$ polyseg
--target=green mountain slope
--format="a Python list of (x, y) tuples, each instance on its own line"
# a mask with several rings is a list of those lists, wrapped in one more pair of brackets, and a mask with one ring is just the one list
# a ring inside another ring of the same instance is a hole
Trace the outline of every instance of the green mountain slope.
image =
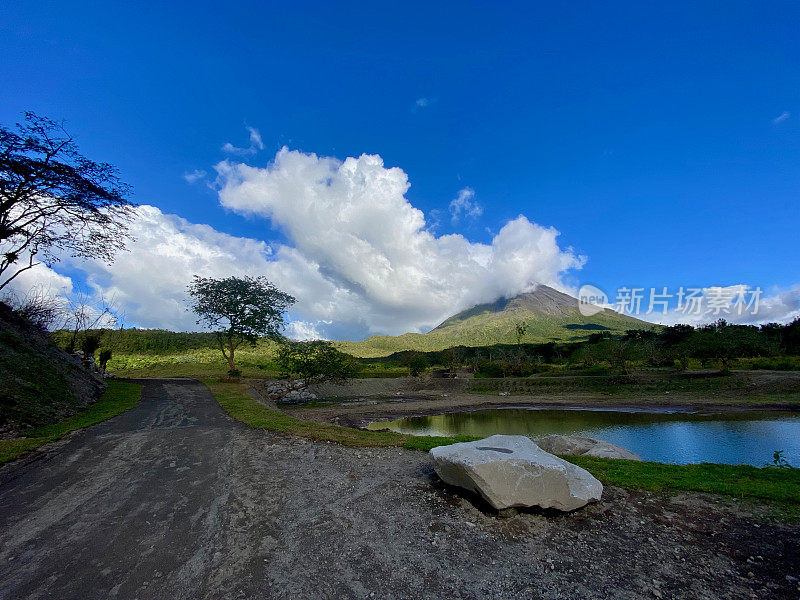
[(606, 309), (588, 318), (580, 313), (577, 299), (544, 285), (540, 285), (532, 292), (488, 304), (478, 305), (454, 315), (426, 334), (409, 333), (398, 336), (376, 335), (360, 342), (336, 342), (340, 349), (356, 356), (367, 357), (384, 356), (402, 350), (436, 351), (459, 345), (470, 346), (481, 346), (502, 343), (516, 343), (516, 324), (523, 321), (527, 324), (527, 331), (522, 341), (526, 343), (535, 343), (555, 341), (578, 341), (600, 331), (608, 331), (613, 334), (620, 334), (627, 330), (654, 327), (650, 323)]

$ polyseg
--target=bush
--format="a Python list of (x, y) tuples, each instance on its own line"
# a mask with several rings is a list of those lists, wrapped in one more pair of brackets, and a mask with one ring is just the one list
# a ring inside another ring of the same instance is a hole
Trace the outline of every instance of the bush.
[(476, 376), (489, 378), (506, 377), (527, 377), (533, 374), (549, 370), (546, 366), (541, 363), (541, 359), (537, 357), (529, 360), (514, 357), (503, 360), (481, 361), (476, 366)]
[(494, 378), (502, 377), (504, 373), (502, 366), (496, 361), (482, 361), (477, 365), (476, 375), (481, 377)]
[(83, 337), (81, 344), (81, 349), (84, 356), (84, 360), (89, 360), (90, 356), (93, 360), (95, 352), (99, 349), (101, 341), (101, 336), (94, 333), (89, 333)]
[(102, 372), (105, 372), (108, 361), (112, 358), (112, 350), (108, 349), (105, 349), (100, 352), (99, 359), (99, 366)]
[(800, 370), (800, 361), (794, 362), (788, 357), (777, 357), (773, 358), (762, 358), (753, 360), (750, 364), (750, 369), (759, 370), (774, 370), (787, 371)]
[(54, 327), (63, 316), (64, 304), (61, 299), (35, 286), (24, 296), (9, 295), (3, 299), (12, 309), (14, 314), (42, 331), (47, 331)]
[(315, 341), (297, 342), (287, 341), (279, 348), (276, 362), (284, 375), (291, 378), (301, 378), (306, 385), (328, 381), (342, 382), (354, 376), (357, 369), (356, 363), (352, 357), (337, 350), (331, 342), (316, 340)]
[(401, 363), (408, 368), (409, 375), (413, 377), (417, 377), (428, 369), (430, 365), (428, 360), (425, 354), (421, 352), (410, 352), (402, 354)]

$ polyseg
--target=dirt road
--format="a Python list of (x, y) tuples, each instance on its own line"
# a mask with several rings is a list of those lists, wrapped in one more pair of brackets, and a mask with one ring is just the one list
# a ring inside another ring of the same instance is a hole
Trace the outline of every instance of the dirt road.
[(85, 431), (53, 448), (46, 457), (26, 465), (10, 465), (0, 470), (0, 598), (124, 599), (241, 598), (688, 598), (799, 598), (800, 527), (770, 522), (765, 512), (694, 495), (663, 495), (606, 488), (603, 501), (566, 516), (530, 512), (496, 515), (438, 482), (424, 453), (393, 449), (351, 449), (251, 430), (227, 418), (201, 383), (153, 380), (145, 385), (142, 403), (127, 413)]

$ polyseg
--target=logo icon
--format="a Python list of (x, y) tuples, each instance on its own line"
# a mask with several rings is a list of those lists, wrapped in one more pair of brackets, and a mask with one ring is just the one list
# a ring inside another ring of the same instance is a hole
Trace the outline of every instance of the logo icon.
[(579, 310), (582, 315), (587, 317), (592, 316), (600, 312), (606, 308), (610, 308), (608, 297), (602, 290), (592, 285), (584, 284), (578, 291)]

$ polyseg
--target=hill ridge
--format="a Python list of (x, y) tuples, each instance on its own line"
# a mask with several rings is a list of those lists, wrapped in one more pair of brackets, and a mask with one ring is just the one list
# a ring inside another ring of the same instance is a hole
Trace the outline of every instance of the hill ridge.
[(608, 331), (612, 333), (622, 333), (627, 330), (653, 327), (653, 324), (607, 309), (587, 317), (580, 313), (578, 300), (570, 295), (540, 283), (534, 290), (509, 298), (500, 298), (492, 302), (477, 305), (459, 312), (445, 320), (427, 333), (408, 333), (397, 336), (375, 335), (359, 342), (337, 342), (340, 349), (357, 356), (370, 357), (384, 356), (400, 350), (419, 350), (423, 351), (440, 350), (458, 345), (471, 346), (482, 346), (503, 343), (516, 343), (516, 324), (524, 320), (528, 326), (522, 341), (526, 343), (559, 342), (579, 341), (598, 331)]

